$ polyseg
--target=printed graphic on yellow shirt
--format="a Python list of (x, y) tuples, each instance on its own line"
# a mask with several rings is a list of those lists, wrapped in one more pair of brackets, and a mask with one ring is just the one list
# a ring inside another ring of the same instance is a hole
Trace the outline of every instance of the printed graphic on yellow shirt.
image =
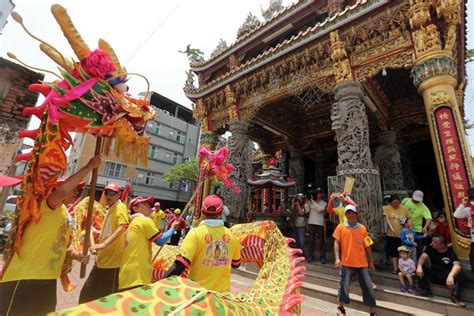
[(202, 265), (206, 267), (215, 267), (226, 266), (229, 261), (229, 250), (227, 245), (224, 241), (220, 240), (213, 241), (207, 246), (206, 253), (204, 260), (202, 261)]

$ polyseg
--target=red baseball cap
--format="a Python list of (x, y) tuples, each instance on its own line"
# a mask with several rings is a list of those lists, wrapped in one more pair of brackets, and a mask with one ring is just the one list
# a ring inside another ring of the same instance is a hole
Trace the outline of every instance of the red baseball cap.
[(17, 178), (0, 175), (0, 187), (14, 186), (19, 184), (24, 180), (21, 178)]
[(219, 196), (215, 195), (208, 195), (204, 200), (202, 206), (202, 212), (210, 214), (218, 214), (222, 213), (223, 209), (223, 202), (221, 198)]
[(119, 184), (115, 183), (109, 183), (105, 188), (104, 190), (107, 191), (112, 191), (117, 193), (120, 192), (121, 189)]
[(137, 197), (133, 198), (129, 204), (129, 208), (132, 212), (135, 206), (139, 204), (144, 203), (150, 204), (153, 203), (154, 199), (153, 196), (150, 196), (145, 198), (143, 197)]

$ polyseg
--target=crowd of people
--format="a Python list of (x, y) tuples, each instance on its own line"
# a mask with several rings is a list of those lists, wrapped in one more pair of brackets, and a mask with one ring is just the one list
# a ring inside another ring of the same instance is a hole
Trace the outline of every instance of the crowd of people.
[[(451, 299), (456, 305), (465, 307), (460, 295), (466, 278), (458, 258), (452, 248), (451, 236), (446, 214), (435, 210), (431, 211), (423, 202), (425, 196), (421, 190), (415, 190), (411, 196), (402, 200), (396, 195), (384, 196), (383, 219), (385, 232), (384, 253), (392, 273), (399, 276), (401, 291), (422, 296), (432, 296), (430, 283), (443, 285), (452, 290)], [(375, 302), (373, 291), (374, 285), (371, 280), (369, 272), (375, 270), (371, 248), (372, 241), (365, 226), (357, 220), (358, 213), (363, 211), (350, 196), (347, 192), (331, 194), (326, 203), (322, 190), (318, 189), (310, 195), (298, 194), (293, 198), (288, 214), (289, 225), (295, 240), (295, 246), (303, 251), (306, 261), (310, 263), (314, 261), (316, 244), (318, 244), (318, 251), (321, 264), (326, 264), (326, 225), (328, 221), (326, 214), (332, 214), (335, 228), (333, 235), (336, 266), (341, 269), (340, 284), (338, 298), (340, 304), (338, 310), (339, 315), (345, 315), (344, 304), (349, 302), (349, 287), (352, 280), (358, 279), (362, 290), (364, 303), (370, 307), (371, 315), (375, 315), (373, 309)], [(474, 242), (474, 230), (472, 226), (472, 206), (474, 206), (474, 189), (469, 189), (465, 198), (453, 214), (455, 218), (467, 218), (471, 230), (472, 242)], [(473, 263), (473, 247), (471, 247), (471, 267)]]
[(221, 197), (212, 194), (205, 198), (202, 205), (203, 221), (196, 227), (190, 230), (190, 216), (183, 218), (180, 209), (171, 209), (161, 210), (159, 201), (153, 205), (154, 197), (134, 197), (127, 206), (121, 199), (122, 188), (117, 183), (110, 183), (104, 189), (106, 212), (97, 240), (91, 244), (89, 253), (85, 255), (71, 245), (71, 231), (78, 228), (66, 205), (73, 203), (80, 194), (78, 187), (85, 176), (93, 169), (99, 166), (101, 159), (97, 156), (91, 159), (87, 165), (64, 181), (59, 182), (55, 189), (40, 204), (41, 219), (37, 222), (33, 221), (28, 223), (23, 236), (21, 248), (5, 266), (0, 281), (0, 315), (44, 315), (56, 309), (56, 285), (67, 257), (87, 265), (92, 253), (96, 253), (96, 260), (81, 290), (78, 303), (83, 303), (116, 293), (152, 283), (152, 243), (162, 246), (168, 242), (172, 245), (178, 245), (184, 231), (188, 231), (182, 242), (179, 255), (173, 265), (166, 273), (166, 277), (174, 275), (185, 275), (207, 289), (213, 291), (230, 291), (230, 270), (240, 265), (240, 244), (226, 225), (230, 214)]

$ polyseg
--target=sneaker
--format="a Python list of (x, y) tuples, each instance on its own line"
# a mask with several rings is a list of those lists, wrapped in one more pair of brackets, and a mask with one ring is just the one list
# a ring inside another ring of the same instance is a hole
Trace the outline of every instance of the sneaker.
[(466, 307), (466, 304), (462, 301), (456, 297), (454, 296), (452, 296), (451, 299), (453, 303), (460, 307)]
[(403, 292), (407, 292), (408, 290), (406, 286), (405, 285), (401, 285), (400, 287), (400, 291)]
[(344, 316), (346, 315), (345, 308), (342, 306), (338, 306), (337, 309), (337, 316)]
[(410, 286), (408, 289), (408, 293), (413, 294), (417, 293), (416, 292), (416, 290), (414, 286)]
[(327, 262), (327, 261), (325, 257), (321, 257), (320, 260), (321, 264), (326, 264)]
[(432, 290), (430, 290), (423, 289), (419, 291), (415, 294), (418, 296), (429, 297), (433, 297), (433, 295), (431, 291)]

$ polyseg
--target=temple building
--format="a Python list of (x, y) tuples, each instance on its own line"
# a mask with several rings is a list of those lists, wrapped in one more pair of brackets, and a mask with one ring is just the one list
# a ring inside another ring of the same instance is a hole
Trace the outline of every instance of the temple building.
[(193, 60), (189, 66), (198, 79), (198, 87), (188, 83), (184, 89), (186, 96), (196, 104), (193, 116), (201, 122), (201, 143), (214, 147), (218, 136), (228, 131), (232, 133), (229, 142), (231, 162), (235, 165), (234, 179), (242, 191), (240, 195), (227, 194), (226, 203), (239, 214), (246, 212), (249, 195), (247, 180), (251, 175), (250, 141), (256, 142), (265, 153), (272, 154), (282, 149), (284, 170), (296, 183), (295, 193), (304, 191), (309, 186), (321, 186), (329, 192), (340, 192), (347, 176), (355, 178), (353, 197), (362, 206), (361, 219), (375, 236), (380, 236), (382, 229), (382, 195), (395, 193), (404, 198), (417, 188), (425, 193), (425, 202), (432, 209), (443, 209), (447, 212), (457, 253), (466, 258), (470, 243), (465, 226), (451, 215), (472, 183), (472, 166), (464, 128), (465, 49), (466, 15), (465, 1), (441, 0), (329, 0), (325, 1), (301, 0), (287, 7), (282, 6), (280, 1), (273, 1), (260, 20), (251, 13), (240, 28), (234, 44), (220, 45), (208, 60)]

